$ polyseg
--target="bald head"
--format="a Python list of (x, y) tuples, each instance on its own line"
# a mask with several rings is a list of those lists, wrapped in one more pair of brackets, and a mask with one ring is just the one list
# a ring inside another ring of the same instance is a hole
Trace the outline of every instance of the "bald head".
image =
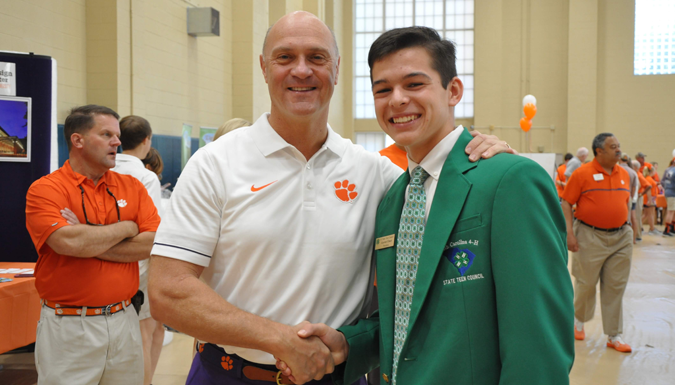
[(278, 38), (285, 35), (289, 31), (293, 31), (302, 27), (315, 28), (320, 33), (327, 33), (332, 41), (334, 50), (333, 55), (338, 58), (339, 52), (336, 39), (333, 31), (317, 17), (311, 13), (304, 11), (296, 11), (283, 16), (268, 29), (264, 41), (262, 51), (263, 58), (270, 54), (266, 51), (268, 46), (268, 40)]

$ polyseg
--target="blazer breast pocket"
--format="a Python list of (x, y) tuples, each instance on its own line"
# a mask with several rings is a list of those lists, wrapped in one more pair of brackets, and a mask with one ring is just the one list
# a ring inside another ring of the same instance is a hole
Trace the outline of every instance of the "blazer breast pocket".
[(452, 233), (457, 233), (473, 229), (482, 226), (482, 218), (480, 213), (473, 215), (466, 218), (461, 219), (457, 221), (453, 229)]

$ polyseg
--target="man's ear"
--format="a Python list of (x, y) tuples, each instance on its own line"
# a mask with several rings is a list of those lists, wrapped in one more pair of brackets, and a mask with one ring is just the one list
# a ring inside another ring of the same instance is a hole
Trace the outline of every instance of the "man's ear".
[(456, 106), (461, 100), (463, 95), (463, 84), (458, 77), (454, 77), (448, 85), (447, 89), (448, 93), (447, 92), (448, 98), (448, 105), (452, 107)]
[(266, 83), (268, 83), (266, 75), (266, 70), (265, 63), (262, 53), (259, 57), (260, 65), (264, 78)]
[(338, 83), (339, 72), (340, 62), (341, 57), (338, 57), (336, 69), (335, 80), (334, 85), (337, 85)]
[(83, 148), (84, 144), (84, 137), (82, 134), (78, 133), (73, 133), (70, 138), (72, 146), (70, 147), (75, 148)]

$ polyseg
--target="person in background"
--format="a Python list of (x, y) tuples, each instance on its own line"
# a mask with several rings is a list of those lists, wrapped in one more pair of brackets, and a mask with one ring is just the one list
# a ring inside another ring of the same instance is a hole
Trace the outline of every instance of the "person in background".
[(642, 175), (646, 175), (644, 172), (644, 168), (648, 168), (650, 169), (653, 167), (651, 163), (645, 161), (646, 156), (643, 152), (638, 152), (635, 157), (635, 159), (639, 162), (640, 166), (639, 170), (638, 172), (644, 174)]
[(638, 194), (636, 200), (636, 209), (637, 229), (637, 233), (634, 238), (636, 242), (642, 241), (642, 237), (643, 211), (643, 197), (646, 193), (650, 191), (652, 187), (647, 181), (644, 177), (642, 172), (639, 172), (640, 167), (640, 163), (636, 160), (632, 160), (631, 165), (633, 169), (636, 173), (638, 177)]
[(643, 206), (644, 210), (643, 212), (642, 223), (645, 223), (649, 225), (649, 231), (645, 234), (652, 235), (659, 235), (660, 233), (655, 229), (656, 211), (656, 198), (658, 194), (658, 186), (656, 182), (653, 178), (655, 171), (653, 167), (647, 166), (643, 168), (644, 175), (647, 182), (651, 187), (651, 189), (647, 191), (644, 197)]
[(70, 156), (62, 167), (32, 184), (26, 196), (26, 226), (39, 256), (35, 270), (35, 286), (42, 300), (41, 315), (37, 330), (35, 356), (39, 384), (139, 384), (143, 382), (143, 348), (137, 312), (130, 306), (138, 296), (139, 280), (138, 261), (148, 258), (160, 219), (145, 186), (134, 177), (110, 171), (115, 165), (120, 134), (119, 115), (110, 108), (94, 105), (73, 108), (65, 121), (64, 133)]
[(631, 165), (631, 160), (628, 155), (624, 153), (621, 158), (620, 162), (620, 166), (626, 170), (629, 174), (630, 178), (631, 205), (631, 209), (629, 215), (628, 221), (631, 226), (633, 230), (633, 243), (636, 244), (637, 228), (638, 226), (636, 212), (636, 205), (638, 190), (638, 179), (637, 172), (634, 171)]
[(558, 167), (556, 172), (555, 183), (559, 198), (561, 198), (563, 193), (567, 178), (565, 174), (569, 161), (574, 157), (571, 153), (567, 153), (564, 158), (564, 162)]
[(163, 160), (159, 152), (155, 147), (151, 147), (146, 157), (142, 159), (143, 164), (145, 168), (151, 171), (156, 174), (160, 182), (162, 178), (162, 173), (164, 166)]
[[(146, 158), (152, 147), (152, 130), (148, 120), (139, 116), (131, 115), (123, 118), (119, 122), (121, 134), (120, 139), (123, 151), (117, 155), (115, 166), (112, 170), (121, 174), (130, 175), (139, 180), (144, 185), (156, 208), (158, 215), (162, 217), (162, 207), (160, 182), (157, 174), (144, 166), (142, 159)], [(139, 261), (139, 289), (143, 292), (145, 300), (138, 315), (140, 320), (140, 326), (143, 343), (144, 377), (144, 385), (150, 385), (159, 359), (162, 348), (165, 330), (162, 324), (154, 320), (151, 316), (148, 295), (148, 269), (149, 259)]]
[(667, 213), (665, 217), (664, 224), (665, 227), (662, 235), (671, 237), (675, 236), (675, 157), (670, 163), (669, 167), (665, 171), (661, 180), (667, 202)]
[(573, 172), (583, 164), (584, 164), (586, 160), (589, 153), (588, 149), (584, 147), (580, 147), (577, 151), (575, 156), (567, 163), (566, 168), (564, 175), (567, 179), (571, 176)]
[(407, 154), (404, 147), (403, 147), (395, 143), (379, 151), (379, 154), (386, 157), (403, 170), (406, 170), (408, 166)]
[(238, 118), (233, 118), (222, 124), (218, 129), (214, 135), (213, 140), (214, 141), (225, 134), (234, 130), (241, 127), (250, 126), (251, 124), (250, 122), (244, 119)]
[[(632, 228), (626, 224), (631, 207), (630, 180), (629, 173), (617, 164), (621, 157), (620, 145), (617, 138), (611, 133), (601, 133), (594, 138), (592, 146), (595, 158), (591, 162), (580, 167), (569, 179), (563, 197), (562, 207), (567, 226), (567, 249), (572, 252), (572, 274), (576, 279), (574, 285), (574, 306), (575, 310), (574, 337), (578, 340), (585, 340), (584, 323), (592, 319), (595, 313), (596, 297), (596, 287), (599, 280), (602, 312), (603, 329), (608, 338), (606, 345), (620, 352), (632, 352), (631, 347), (622, 340), (623, 323), (622, 302), (630, 272), (633, 243)], [(576, 203), (576, 210), (573, 214), (572, 207)]]

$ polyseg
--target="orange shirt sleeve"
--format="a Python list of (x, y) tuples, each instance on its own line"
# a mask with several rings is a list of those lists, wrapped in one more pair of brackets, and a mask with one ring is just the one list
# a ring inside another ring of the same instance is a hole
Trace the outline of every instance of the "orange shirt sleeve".
[(57, 188), (44, 180), (37, 180), (29, 189), (26, 198), (26, 226), (38, 253), (44, 245), (46, 240), (53, 232), (62, 227), (68, 224), (59, 211), (69, 206), (68, 198)]
[(585, 174), (578, 168), (569, 178), (563, 192), (562, 197), (563, 199), (572, 205), (576, 204), (581, 194), (583, 182), (583, 178)]

